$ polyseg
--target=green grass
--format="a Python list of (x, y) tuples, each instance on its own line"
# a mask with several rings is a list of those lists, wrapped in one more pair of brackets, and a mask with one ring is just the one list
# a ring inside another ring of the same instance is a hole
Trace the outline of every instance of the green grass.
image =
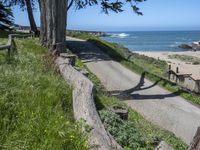
[[(128, 124), (131, 124), (127, 127), (131, 128), (135, 128), (134, 129), (135, 134), (133, 136), (139, 135), (140, 139), (136, 140), (133, 141), (135, 142), (131, 144), (133, 145), (138, 145), (137, 149), (140, 150), (144, 149), (153, 150), (158, 143), (163, 140), (167, 142), (169, 144), (176, 150), (183, 150), (187, 149), (187, 145), (180, 139), (178, 138), (172, 133), (163, 129), (162, 129), (156, 125), (153, 124), (146, 120), (138, 113), (132, 109), (115, 97), (108, 96), (108, 95), (105, 89), (98, 78), (88, 70), (87, 67), (77, 58), (76, 62), (76, 66), (83, 69), (86, 68), (89, 73), (89, 79), (95, 84), (95, 88), (94, 93), (96, 106), (99, 112), (105, 111), (107, 108), (114, 105), (121, 106), (128, 108), (129, 112)], [(120, 131), (120, 134), (114, 135), (113, 135), (119, 144), (120, 142), (124, 148), (128, 149), (127, 145), (125, 144), (123, 145), (124, 142), (121, 142), (123, 138), (127, 138), (126, 135), (130, 136), (130, 134), (126, 134), (128, 131), (124, 130), (124, 132)], [(116, 130), (115, 126), (119, 126), (121, 126), (114, 123), (114, 125), (114, 126), (109, 126), (110, 127), (106, 129), (108, 130)], [(144, 144), (138, 144), (141, 143), (141, 140), (144, 141)], [(136, 137), (131, 137), (134, 138)]]
[(72, 103), (72, 91), (61, 76), (55, 70), (51, 57), (48, 53), (47, 49), (39, 46), (38, 39), (28, 39), (24, 40), (18, 40), (16, 41), (18, 53), (9, 60), (6, 56), (6, 52), (1, 52), (0, 55), (0, 105), (0, 149), (16, 150), (21, 149), (56, 150), (60, 149), (69, 150), (84, 150), (88, 149), (87, 139), (87, 135), (82, 133), (82, 127), (84, 124), (75, 122), (73, 118)]
[(2, 45), (6, 44), (8, 40), (4, 38), (0, 38), (0, 45)]
[(184, 90), (180, 88), (180, 87), (173, 83), (168, 81), (166, 77), (167, 77), (166, 73), (167, 69), (167, 63), (164, 61), (159, 60), (152, 58), (151, 58), (137, 54), (133, 54), (128, 51), (128, 49), (124, 48), (124, 47), (114, 43), (110, 43), (106, 41), (100, 39), (100, 38), (85, 34), (84, 34), (83, 38), (80, 34), (73, 33), (73, 36), (78, 38), (82, 38), (87, 40), (91, 42), (97, 46), (103, 51), (109, 55), (112, 58), (131, 70), (141, 75), (141, 74), (145, 73), (145, 77), (150, 80), (157, 83), (160, 86), (170, 91), (179, 95), (187, 100), (199, 105), (200, 105), (200, 97), (190, 92)]
[(8, 40), (8, 35), (11, 34), (22, 34), (20, 35), (28, 34), (26, 33), (17, 32), (11, 31), (4, 31), (0, 30), (0, 45), (6, 44)]
[(66, 35), (67, 34), (69, 36), (78, 38), (82, 39), (87, 40), (91, 38), (94, 38), (94, 36), (87, 33), (75, 32), (71, 31), (73, 32), (70, 31), (67, 31)]
[(110, 43), (106, 41), (100, 39), (96, 37), (92, 39), (87, 40), (93, 43), (106, 53), (112, 58), (119, 62), (123, 63), (125, 62), (129, 62), (133, 65), (138, 66), (139, 71), (140, 70), (143, 70), (147, 72), (152, 72), (150, 73), (155, 74), (161, 76), (166, 76), (167, 65), (168, 64), (164, 61), (159, 60), (135, 53), (130, 52), (128, 49), (120, 45), (114, 43)]
[[(172, 133), (166, 130), (162, 129), (156, 125), (151, 123), (144, 118), (138, 113), (130, 108), (129, 109), (129, 116), (128, 121), (134, 123), (134, 125), (132, 125), (132, 128), (135, 128), (137, 133), (140, 134), (141, 138), (144, 139), (145, 143), (146, 144), (142, 147), (138, 147), (138, 149), (141, 148), (152, 150), (153, 150), (158, 143), (163, 140), (167, 142), (169, 144), (176, 150), (183, 150), (187, 149), (187, 145), (180, 139), (178, 138)], [(97, 94), (96, 97), (97, 105), (99, 108), (99, 110), (102, 110), (110, 106), (116, 105), (126, 107), (128, 108), (128, 106), (127, 106), (119, 100), (113, 97), (109, 97), (105, 95), (101, 94)]]
[(193, 63), (191, 64), (196, 65), (200, 64), (200, 59), (198, 57), (185, 55), (173, 54), (174, 55), (169, 55), (167, 56), (171, 59), (177, 59), (183, 61), (187, 63)]

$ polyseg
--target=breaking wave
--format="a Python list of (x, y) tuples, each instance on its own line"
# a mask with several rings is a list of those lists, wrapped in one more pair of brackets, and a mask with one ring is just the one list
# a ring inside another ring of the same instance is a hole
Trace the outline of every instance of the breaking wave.
[(114, 34), (116, 33), (112, 34), (111, 33), (110, 37), (119, 38), (124, 38), (129, 36), (129, 34), (124, 33)]

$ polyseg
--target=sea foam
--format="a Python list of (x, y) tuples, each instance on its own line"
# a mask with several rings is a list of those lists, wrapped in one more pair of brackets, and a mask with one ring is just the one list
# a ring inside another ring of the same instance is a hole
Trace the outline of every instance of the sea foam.
[(118, 34), (111, 34), (110, 38), (111, 37), (118, 38), (124, 38), (129, 36), (129, 34), (124, 33), (120, 33)]

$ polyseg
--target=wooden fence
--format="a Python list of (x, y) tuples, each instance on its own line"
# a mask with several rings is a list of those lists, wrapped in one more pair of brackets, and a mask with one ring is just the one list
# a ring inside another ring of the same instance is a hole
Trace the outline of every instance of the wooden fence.
[(198, 127), (197, 131), (188, 149), (189, 150), (200, 150), (200, 127)]
[(4, 45), (0, 45), (0, 51), (7, 50), (8, 52), (8, 56), (10, 57), (12, 52), (16, 51), (16, 46), (14, 40), (14, 38), (18, 37), (21, 38), (29, 37), (33, 37), (33, 34), (23, 34), (25, 35), (21, 34), (12, 34), (8, 35), (8, 40), (7, 44)]

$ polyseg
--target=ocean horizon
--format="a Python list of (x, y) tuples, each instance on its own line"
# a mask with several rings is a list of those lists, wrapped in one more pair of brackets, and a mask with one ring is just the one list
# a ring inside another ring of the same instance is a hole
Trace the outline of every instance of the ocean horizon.
[(196, 30), (198, 31), (125, 31), (105, 32), (109, 35), (108, 36), (102, 37), (100, 38), (109, 42), (116, 43), (122, 45), (127, 48), (131, 51), (135, 52), (139, 51), (144, 52), (164, 52), (162, 51), (171, 52), (188, 51), (187, 49), (183, 49), (178, 47), (179, 45), (184, 44), (191, 44), (192, 42), (199, 41), (200, 39), (200, 31)]

